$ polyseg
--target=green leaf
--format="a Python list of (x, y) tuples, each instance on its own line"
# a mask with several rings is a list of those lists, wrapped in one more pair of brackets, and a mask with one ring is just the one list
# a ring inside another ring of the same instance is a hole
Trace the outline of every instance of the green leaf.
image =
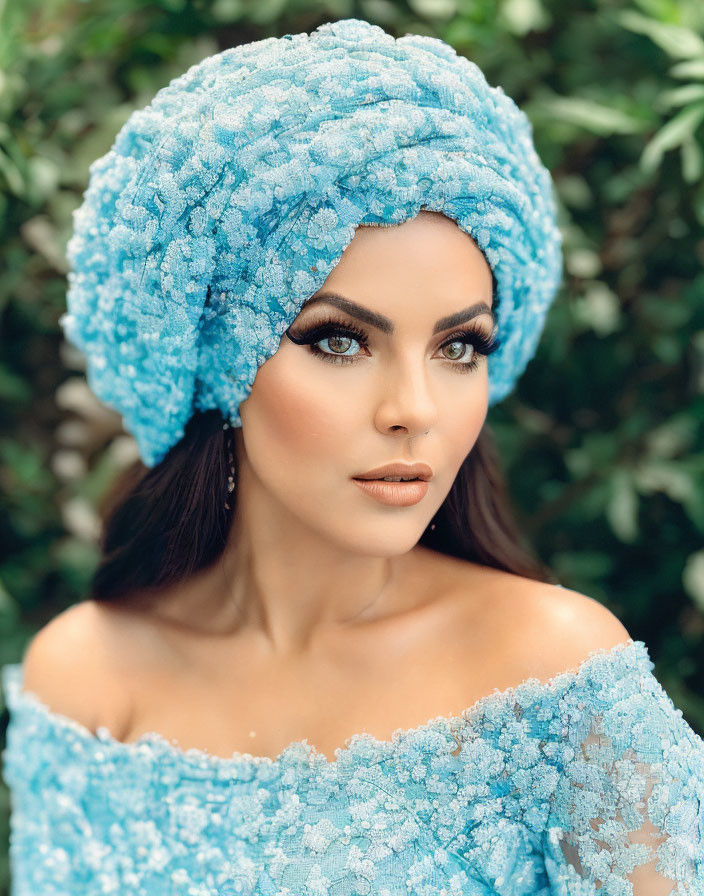
[(8, 189), (15, 197), (23, 197), (25, 185), (24, 177), (13, 160), (0, 149), (0, 183), (3, 175)]
[(258, 25), (268, 25), (275, 22), (283, 13), (286, 5), (286, 0), (258, 0), (257, 4), (250, 4), (247, 11), (250, 21)]
[(682, 26), (660, 22), (633, 11), (627, 10), (616, 14), (616, 19), (623, 27), (634, 32), (644, 34), (649, 37), (669, 55), (678, 58), (690, 58), (704, 55), (704, 40), (693, 30)]
[(553, 96), (536, 101), (531, 108), (538, 115), (543, 115), (564, 122), (568, 122), (602, 136), (609, 136), (615, 133), (629, 134), (640, 133), (644, 126), (643, 122), (623, 111), (586, 98)]
[(386, 29), (390, 30), (398, 28), (402, 19), (402, 14), (396, 4), (390, 0), (362, 0), (361, 6), (363, 13), (363, 18), (369, 21), (373, 21), (379, 24)]
[(410, 0), (409, 5), (412, 10), (418, 15), (428, 19), (451, 19), (457, 12), (457, 4), (456, 0)]
[(689, 135), (683, 142), (681, 148), (683, 180), (688, 183), (696, 183), (700, 180), (704, 171), (704, 154), (701, 147), (693, 136)]
[(660, 94), (657, 101), (660, 108), (667, 109), (688, 104), (704, 98), (704, 84), (698, 84), (694, 83), (681, 86), (664, 92)]
[(704, 58), (697, 58), (678, 63), (670, 69), (670, 73), (673, 77), (682, 78), (704, 78)]
[(652, 494), (658, 492), (662, 492), (678, 503), (684, 503), (697, 488), (698, 484), (693, 474), (676, 461), (658, 460), (649, 460), (639, 465), (635, 471), (634, 476), (638, 490), (643, 494)]
[(694, 447), (698, 429), (697, 421), (686, 413), (680, 412), (658, 426), (653, 427), (648, 433), (645, 440), (649, 455), (654, 459), (671, 459), (682, 453), (692, 451)]
[(682, 579), (684, 587), (700, 611), (704, 613), (704, 550), (700, 550), (688, 556), (683, 572)]
[(689, 106), (682, 110), (658, 131), (646, 146), (640, 160), (640, 167), (647, 173), (652, 173), (658, 166), (665, 152), (679, 145), (694, 133), (704, 117), (704, 102), (695, 105)]
[(639, 500), (630, 471), (617, 468), (610, 477), (610, 496), (605, 510), (605, 514), (614, 533), (622, 542), (633, 543), (639, 534), (638, 517)]
[(540, 0), (506, 0), (500, 12), (500, 23), (506, 27), (511, 33), (522, 36), (532, 31), (540, 31), (545, 29), (553, 22)]
[(32, 394), (29, 384), (6, 367), (5, 364), (0, 363), (0, 397), (3, 401), (18, 402), (27, 402), (31, 400)]
[(244, 5), (241, 0), (214, 0), (210, 10), (214, 20), (219, 23), (227, 23), (234, 22), (241, 18), (244, 12)]

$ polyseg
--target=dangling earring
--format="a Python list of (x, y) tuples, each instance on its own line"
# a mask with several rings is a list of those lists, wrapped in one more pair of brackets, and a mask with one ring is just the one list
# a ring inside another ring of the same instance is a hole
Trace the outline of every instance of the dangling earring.
[[(227, 437), (227, 446), (229, 467), (228, 484), (228, 497), (224, 504), (224, 507), (229, 510), (231, 509), (230, 503), (230, 496), (235, 486), (235, 473), (234, 460), (232, 450), (232, 437)], [(223, 424), (223, 430), (228, 430), (233, 429), (228, 421)]]

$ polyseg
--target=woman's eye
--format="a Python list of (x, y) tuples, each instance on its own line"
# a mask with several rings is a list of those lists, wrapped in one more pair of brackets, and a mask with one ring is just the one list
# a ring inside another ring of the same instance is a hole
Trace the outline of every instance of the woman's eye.
[[(361, 355), (360, 347), (367, 345), (365, 335), (361, 333), (355, 335), (344, 330), (335, 330), (308, 342), (312, 352), (324, 360), (336, 363), (355, 363)], [(358, 349), (354, 350), (356, 345)]]
[(318, 341), (317, 346), (326, 342), (331, 354), (344, 356), (349, 354), (349, 350), (355, 343), (359, 344), (357, 340), (352, 337), (341, 334), (336, 334), (324, 338)]
[(464, 340), (460, 340), (456, 339), (441, 346), (441, 350), (450, 349), (451, 351), (450, 355), (446, 357), (451, 361), (465, 361), (469, 362), (467, 355), (469, 349), (471, 349), (473, 354), (477, 352), (473, 344)]
[(355, 326), (349, 325), (342, 326), (331, 320), (327, 320), (316, 326), (311, 327), (302, 333), (297, 333), (290, 327), (286, 334), (290, 340), (299, 345), (306, 345), (313, 354), (324, 360), (335, 363), (351, 363), (356, 361), (360, 355), (359, 351), (349, 353), (355, 344), (366, 348), (368, 336), (365, 332)]

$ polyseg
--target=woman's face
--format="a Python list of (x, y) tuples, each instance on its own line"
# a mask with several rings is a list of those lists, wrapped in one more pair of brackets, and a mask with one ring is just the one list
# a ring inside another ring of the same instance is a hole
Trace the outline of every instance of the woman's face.
[[(335, 328), (314, 336), (313, 344), (298, 344), (284, 335), (276, 353), (259, 368), (249, 396), (240, 406), (242, 430), (236, 430), (239, 482), (249, 478), (244, 493), (259, 501), (263, 492), (273, 503), (274, 512), (285, 510), (298, 524), (347, 549), (377, 556), (392, 556), (412, 549), (446, 497), (462, 463), (476, 441), (488, 411), (487, 357), (477, 351), (477, 335), (488, 341), (495, 332), (491, 312), (458, 314), (477, 305), (492, 306), (492, 271), (474, 241), (448, 217), (423, 210), (416, 218), (391, 227), (359, 227), (336, 267), (288, 329), (292, 337), (299, 339), (329, 320)], [(359, 487), (353, 478), (387, 463), (426, 463), (433, 472), (425, 494), (418, 502), (402, 506), (383, 503)], [(312, 300), (333, 293), (388, 321), (385, 332), (330, 303)], [(460, 315), (455, 323), (442, 319)]]

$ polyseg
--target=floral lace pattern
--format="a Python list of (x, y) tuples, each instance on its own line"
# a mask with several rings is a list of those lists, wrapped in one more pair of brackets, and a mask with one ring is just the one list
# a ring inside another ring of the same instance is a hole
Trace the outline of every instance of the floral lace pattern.
[(12, 896), (106, 894), (160, 896), (357, 896), (661, 896), (704, 895), (704, 746), (657, 681), (644, 642), (630, 640), (614, 648), (593, 652), (575, 669), (543, 682), (535, 677), (482, 698), (458, 717), (437, 717), (414, 729), (399, 729), (385, 742), (365, 733), (352, 736), (331, 762), (305, 741), (291, 743), (276, 759), (235, 752), (229, 759), (179, 747), (154, 731), (127, 745), (102, 727), (93, 733), (74, 720), (51, 711), (34, 694), (22, 690), (22, 664), (3, 666), (2, 684), (10, 714), (2, 772), (12, 796), (10, 848)]
[(307, 298), (320, 288), (361, 225), (394, 225), (416, 216), (421, 207), (450, 216), (478, 244), (495, 275), (498, 349), (487, 357), (490, 405), (507, 395), (535, 352), (548, 309), (562, 280), (562, 241), (551, 177), (534, 150), (531, 122), (501, 88), (489, 86), (480, 68), (440, 39), (411, 33), (397, 39), (365, 20), (343, 19), (304, 33), (251, 42), (208, 57), (160, 90), (146, 108), (133, 112), (107, 154), (91, 164), (89, 182), (66, 250), (69, 263), (67, 311), (60, 319), (66, 338), (85, 353), (88, 383), (99, 398), (119, 411), (147, 466), (155, 465), (179, 439), (194, 410), (218, 409), (235, 426), (240, 426), (239, 404), (249, 395), (258, 367), (271, 357)]

